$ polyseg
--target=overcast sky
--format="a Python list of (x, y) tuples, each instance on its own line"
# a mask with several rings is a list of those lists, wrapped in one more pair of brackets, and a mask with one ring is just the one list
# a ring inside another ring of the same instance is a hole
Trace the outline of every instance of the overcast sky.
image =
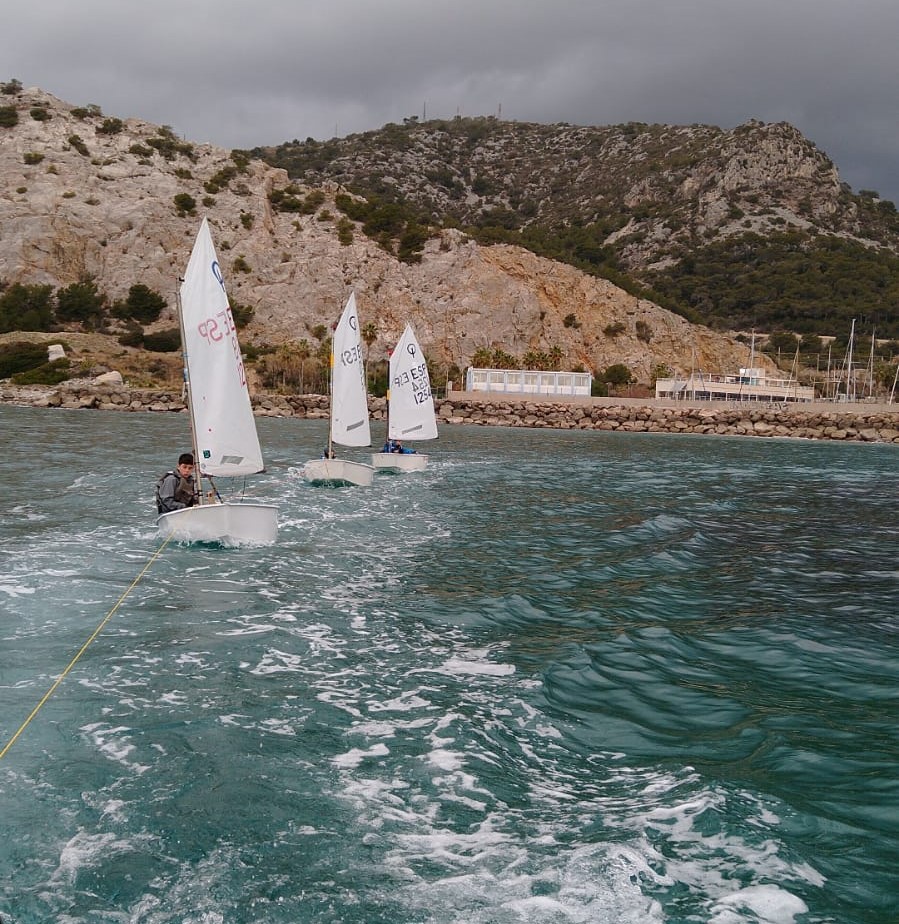
[(77, 105), (98, 104), (106, 115), (139, 118), (170, 126), (186, 140), (242, 148), (312, 137), (320, 140), (375, 128), (408, 116), (500, 115), (503, 119), (597, 125), (634, 121), (676, 124), (709, 123), (729, 129), (749, 119), (791, 122), (832, 159), (853, 190), (872, 189), (899, 204), (899, 0), (462, 0), (147, 0), (10, 0), (0, 18), (0, 80), (15, 78)]

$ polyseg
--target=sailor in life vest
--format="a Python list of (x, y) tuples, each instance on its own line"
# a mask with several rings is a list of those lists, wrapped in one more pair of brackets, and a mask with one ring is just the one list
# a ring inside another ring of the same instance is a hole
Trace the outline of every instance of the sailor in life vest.
[(179, 456), (177, 469), (166, 473), (158, 480), (156, 494), (157, 511), (161, 514), (193, 506), (197, 503), (197, 491), (194, 475), (194, 459), (192, 453), (184, 453)]
[(382, 453), (414, 454), (416, 451), (410, 448), (405, 448), (399, 440), (388, 439), (383, 448)]

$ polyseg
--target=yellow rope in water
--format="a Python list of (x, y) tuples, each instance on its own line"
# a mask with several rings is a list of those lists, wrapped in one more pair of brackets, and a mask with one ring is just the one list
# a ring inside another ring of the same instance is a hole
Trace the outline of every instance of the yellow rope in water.
[(126, 598), (137, 585), (154, 562), (164, 549), (173, 536), (168, 535), (151, 557), (131, 584), (120, 597), (65, 669), (56, 680), (27, 718), (0, 752), (0, 761), (4, 757), (18, 738), (42, 708), (98, 635)]

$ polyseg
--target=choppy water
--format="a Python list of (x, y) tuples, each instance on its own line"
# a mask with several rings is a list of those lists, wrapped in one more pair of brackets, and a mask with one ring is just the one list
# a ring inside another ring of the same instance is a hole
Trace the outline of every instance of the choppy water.
[[(5, 924), (124, 922), (189, 924), (631, 922), (887, 924), (899, 920), (899, 624), (896, 513), (898, 447), (788, 441), (444, 427), (424, 475), (378, 476), (372, 489), (313, 489), (295, 475), (302, 461), (321, 452), (323, 423), (262, 419), (259, 426), (270, 472), (255, 481), (261, 496), (281, 503), (281, 541), (270, 549), (168, 546), (0, 762), (0, 917)], [(188, 441), (184, 416), (0, 408), (5, 453), (0, 461), (0, 749), (7, 742), (157, 549), (151, 487)]]

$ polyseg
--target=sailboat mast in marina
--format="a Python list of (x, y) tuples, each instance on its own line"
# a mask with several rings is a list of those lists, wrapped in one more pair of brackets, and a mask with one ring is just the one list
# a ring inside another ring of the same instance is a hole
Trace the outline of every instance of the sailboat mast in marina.
[(411, 326), (407, 324), (403, 333), (390, 356), (387, 402), (387, 440), (383, 451), (372, 455), (373, 466), (379, 471), (398, 472), (421, 471), (427, 467), (428, 455), (406, 450), (405, 441), (429, 440), (438, 438), (435, 411), (426, 360)]
[[(213, 481), (214, 477), (241, 477), (265, 470), (237, 334), (208, 223), (204, 217), (180, 289), (179, 312), (184, 358), (184, 372), (198, 489), (198, 505), (161, 514), (157, 521), (160, 534), (187, 541), (272, 543), (277, 537), (277, 506), (222, 499)], [(212, 490), (207, 494), (201, 482), (206, 477)]]
[(330, 409), (328, 442), (323, 458), (308, 461), (303, 468), (303, 476), (313, 484), (336, 486), (367, 486), (371, 484), (374, 470), (371, 465), (334, 457), (333, 444), (346, 447), (366, 447), (371, 445), (369, 415), (364, 373), (362, 343), (355, 294), (351, 293), (339, 321), (334, 330), (330, 360)]

